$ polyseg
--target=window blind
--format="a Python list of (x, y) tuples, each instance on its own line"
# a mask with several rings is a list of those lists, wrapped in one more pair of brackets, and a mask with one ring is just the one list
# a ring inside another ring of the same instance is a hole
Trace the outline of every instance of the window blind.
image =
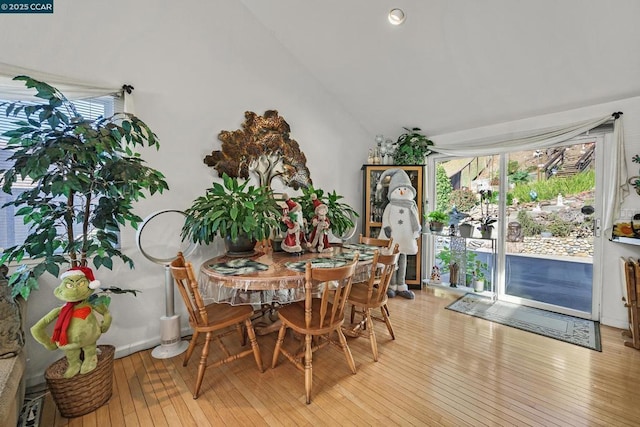
[[(30, 232), (29, 227), (23, 223), (22, 217), (15, 217), (16, 206), (1, 207), (6, 203), (12, 200), (25, 190), (32, 187), (30, 180), (16, 182), (11, 195), (0, 190), (0, 250), (16, 245), (22, 244)], [(88, 120), (93, 120), (101, 116), (108, 117), (113, 115), (115, 111), (122, 111), (122, 100), (113, 96), (104, 96), (96, 98), (72, 101), (78, 113)], [(11, 115), (7, 118), (3, 108), (0, 112), (0, 170), (6, 169), (11, 166), (9, 159), (11, 152), (4, 149), (7, 145), (7, 138), (2, 136), (3, 133), (16, 127), (15, 122), (25, 119), (24, 115), (15, 117)], [(23, 104), (37, 104), (34, 102), (22, 101)], [(11, 100), (0, 99), (0, 102), (11, 102)], [(78, 234), (82, 228), (77, 224), (77, 230)]]

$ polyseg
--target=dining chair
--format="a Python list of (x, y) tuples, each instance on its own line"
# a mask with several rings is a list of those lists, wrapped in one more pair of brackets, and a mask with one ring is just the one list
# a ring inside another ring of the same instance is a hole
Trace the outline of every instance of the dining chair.
[[(253, 353), (259, 371), (263, 373), (263, 366), (259, 348), (251, 321), (253, 310), (252, 305), (240, 305), (234, 306), (224, 303), (214, 303), (205, 305), (201, 296), (191, 262), (186, 261), (181, 251), (170, 265), (171, 272), (189, 313), (189, 321), (193, 334), (185, 355), (183, 366), (187, 366), (201, 333), (206, 335), (200, 358), (196, 383), (193, 395), (194, 400), (198, 398), (205, 371), (208, 366), (217, 367)], [(244, 324), (252, 348), (232, 353), (222, 340), (222, 338), (237, 331), (240, 335), (242, 346), (246, 345), (242, 328)], [(213, 363), (208, 364), (209, 347), (212, 340), (217, 342), (223, 354), (222, 358)]]
[[(367, 237), (360, 234), (359, 237), (359, 243), (373, 246), (377, 246), (383, 248), (391, 249), (393, 244), (393, 238), (386, 239), (380, 238)], [(390, 314), (387, 304), (383, 306), (386, 312), (387, 316)], [(351, 322), (352, 324), (354, 319), (353, 310), (352, 308)]]
[[(351, 288), (352, 278), (356, 270), (359, 255), (357, 252), (353, 261), (345, 266), (330, 268), (311, 267), (311, 263), (307, 262), (305, 270), (305, 298), (304, 303), (295, 303), (281, 307), (278, 312), (282, 325), (279, 331), (272, 359), (272, 368), (276, 367), (280, 352), (299, 369), (304, 372), (305, 384), (306, 404), (311, 402), (312, 376), (312, 353), (329, 344), (334, 344), (342, 350), (352, 373), (356, 373), (355, 363), (341, 328), (344, 321), (344, 308)], [(299, 335), (304, 336), (304, 341), (299, 349), (295, 352), (290, 352), (284, 348), (283, 344), (288, 327)], [(332, 337), (334, 331), (337, 335), (338, 343)]]
[[(385, 253), (376, 249), (373, 260), (372, 271), (368, 281), (353, 284), (351, 291), (348, 297), (348, 301), (351, 306), (351, 324), (354, 324), (355, 314), (359, 313), (363, 318), (353, 329), (349, 329), (348, 336), (364, 336), (369, 338), (374, 361), (378, 361), (378, 348), (373, 324), (373, 320), (384, 321), (391, 337), (395, 340), (395, 335), (386, 309), (387, 299), (387, 290), (398, 263), (399, 255), (399, 245), (396, 244), (392, 253)], [(372, 310), (380, 308), (382, 318), (372, 316)]]
[(365, 244), (373, 246), (378, 246), (378, 247), (391, 249), (393, 243), (393, 239), (386, 239), (369, 237), (363, 236), (361, 233), (359, 236), (359, 244)]

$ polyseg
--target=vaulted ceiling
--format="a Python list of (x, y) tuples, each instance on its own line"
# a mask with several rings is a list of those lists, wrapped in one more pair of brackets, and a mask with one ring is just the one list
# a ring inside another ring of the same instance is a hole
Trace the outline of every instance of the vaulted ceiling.
[[(396, 0), (333, 0), (311, 1), (287, 0), (242, 0), (248, 9), (276, 38), (326, 89), (366, 132), (396, 137), (402, 132), (402, 126), (419, 126), (430, 136), (606, 102), (640, 95), (640, 0)], [(389, 25), (386, 14), (394, 7), (403, 8), (407, 20), (400, 26)]]

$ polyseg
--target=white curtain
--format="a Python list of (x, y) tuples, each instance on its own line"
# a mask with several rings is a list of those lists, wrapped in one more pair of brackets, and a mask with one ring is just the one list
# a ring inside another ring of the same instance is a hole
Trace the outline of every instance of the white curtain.
[(34, 100), (35, 90), (27, 88), (23, 81), (15, 81), (13, 78), (20, 75), (25, 75), (47, 83), (56, 88), (61, 92), (70, 100), (97, 97), (109, 95), (124, 96), (124, 111), (130, 113), (134, 113), (133, 100), (133, 96), (122, 89), (122, 87), (115, 87), (89, 82), (80, 81), (62, 76), (42, 72), (0, 62), (0, 96), (5, 99), (16, 100)]
[[(543, 149), (571, 139), (613, 119), (611, 114), (606, 116), (562, 126), (538, 130), (527, 131), (496, 138), (489, 138), (460, 142), (453, 144), (439, 144), (430, 148), (435, 152), (458, 157), (473, 157), (520, 151)], [(605, 199), (603, 218), (603, 225), (605, 230), (612, 228), (614, 219), (619, 217), (621, 206), (624, 200), (629, 193), (629, 187), (626, 167), (622, 121), (621, 113), (615, 113), (613, 117), (619, 116), (614, 122), (613, 142), (614, 146), (610, 149), (612, 155), (606, 158), (605, 172), (615, 177), (611, 180), (607, 180), (608, 184), (603, 192)]]

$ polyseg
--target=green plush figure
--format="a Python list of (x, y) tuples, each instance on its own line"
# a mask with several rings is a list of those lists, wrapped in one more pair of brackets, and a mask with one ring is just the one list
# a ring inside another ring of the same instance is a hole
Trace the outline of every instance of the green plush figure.
[[(87, 267), (74, 267), (60, 276), (62, 282), (54, 291), (54, 296), (67, 303), (62, 307), (55, 308), (36, 323), (31, 329), (32, 336), (46, 348), (50, 350), (60, 349), (64, 351), (68, 364), (68, 368), (64, 374), (64, 378), (70, 378), (79, 373), (84, 374), (95, 369), (98, 361), (96, 344), (101, 334), (108, 330), (112, 320), (108, 307), (108, 300), (100, 299), (97, 303), (90, 298), (96, 289), (100, 286), (100, 282), (94, 279), (92, 270)], [(47, 326), (56, 320), (53, 335), (49, 336), (46, 330)], [(98, 312), (102, 317), (100, 324), (93, 311)], [(81, 352), (84, 352), (84, 360), (81, 360)]]

